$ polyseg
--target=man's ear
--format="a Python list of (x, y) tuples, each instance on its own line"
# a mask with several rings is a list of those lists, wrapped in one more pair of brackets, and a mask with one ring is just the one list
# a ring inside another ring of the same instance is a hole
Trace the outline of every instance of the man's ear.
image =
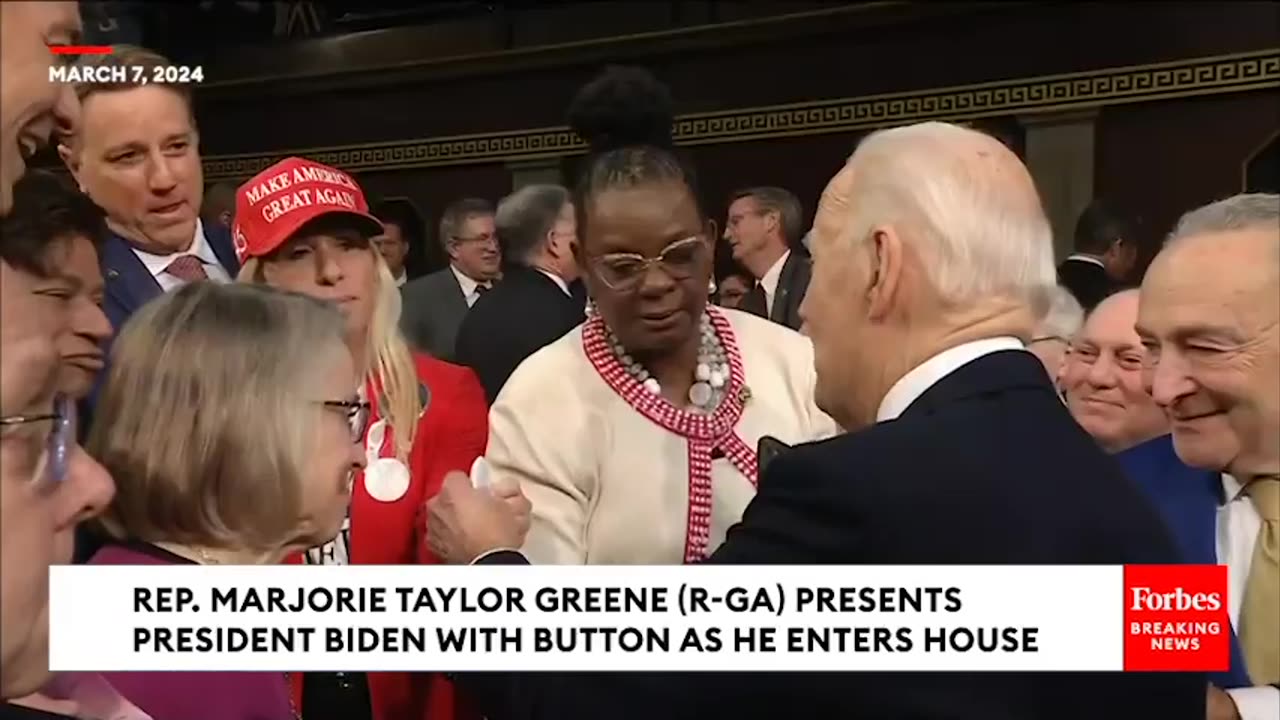
[(873, 320), (880, 320), (885, 318), (893, 307), (901, 279), (903, 266), (903, 248), (901, 239), (891, 227), (875, 227), (869, 239), (871, 258), (871, 271), (867, 286), (868, 316)]
[(767, 230), (771, 230), (780, 229), (781, 222), (780, 215), (777, 211), (769, 211), (765, 213), (764, 217)]
[(63, 143), (59, 143), (57, 147), (57, 151), (60, 158), (76, 182), (81, 191), (86, 191), (80, 178), (81, 163), (79, 153), (67, 144)]

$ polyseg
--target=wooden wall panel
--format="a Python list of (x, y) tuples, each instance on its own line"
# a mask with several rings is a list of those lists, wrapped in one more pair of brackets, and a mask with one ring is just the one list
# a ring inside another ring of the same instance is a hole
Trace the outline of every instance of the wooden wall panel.
[(1098, 195), (1112, 199), (1120, 207), (1140, 217), (1139, 238), (1143, 251), (1135, 278), (1139, 276), (1182, 212), (1243, 190), (1243, 166), (1249, 156), (1280, 128), (1280, 93), (1270, 91), (1234, 95), (1184, 99), (1104, 109), (1097, 121), (1095, 183)]

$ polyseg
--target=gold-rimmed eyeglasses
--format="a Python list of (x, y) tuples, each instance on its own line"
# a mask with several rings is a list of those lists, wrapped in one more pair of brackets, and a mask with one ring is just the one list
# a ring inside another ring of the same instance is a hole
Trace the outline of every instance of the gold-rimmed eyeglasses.
[(634, 253), (610, 253), (599, 256), (590, 262), (597, 277), (611, 289), (622, 291), (634, 289), (653, 266), (658, 265), (674, 280), (684, 280), (696, 273), (704, 259), (708, 247), (704, 235), (695, 235), (672, 243), (662, 250), (657, 257), (650, 258)]

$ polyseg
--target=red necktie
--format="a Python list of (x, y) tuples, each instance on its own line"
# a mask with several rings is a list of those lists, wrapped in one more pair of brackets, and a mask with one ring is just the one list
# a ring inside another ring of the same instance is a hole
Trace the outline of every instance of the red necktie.
[(191, 255), (181, 255), (176, 258), (165, 268), (165, 272), (185, 282), (192, 282), (209, 278), (200, 259)]

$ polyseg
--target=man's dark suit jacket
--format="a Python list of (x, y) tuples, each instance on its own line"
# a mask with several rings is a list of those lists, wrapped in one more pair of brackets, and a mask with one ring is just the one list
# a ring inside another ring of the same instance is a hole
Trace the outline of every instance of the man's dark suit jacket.
[[(117, 333), (125, 321), (140, 307), (148, 301), (162, 294), (160, 285), (126, 240), (111, 233), (102, 246), (101, 267), (105, 285), (104, 310)], [(206, 240), (224, 269), (234, 280), (240, 267), (236, 257), (230, 232), (220, 225), (202, 224)]]
[(457, 337), (455, 353), (457, 362), (471, 368), (476, 372), (485, 391), (488, 402), (492, 405), (502, 387), (519, 364), (539, 349), (553, 342), (584, 320), (584, 305), (566, 293), (550, 278), (538, 270), (524, 267), (512, 267), (496, 286), (479, 298), (463, 320)]
[(1058, 283), (1067, 288), (1081, 305), (1087, 314), (1099, 303), (1116, 289), (1117, 285), (1108, 276), (1104, 267), (1094, 262), (1087, 260), (1069, 258), (1058, 266)]
[(401, 289), (403, 305), (401, 320), (401, 330), (410, 345), (437, 358), (452, 362), (456, 361), (455, 344), (460, 326), (469, 309), (461, 287), (451, 268), (447, 268), (408, 282)]
[[(767, 466), (755, 498), (709, 562), (725, 564), (1158, 564), (1175, 562), (1179, 555), (1157, 515), (1117, 466), (1069, 416), (1037, 360), (1025, 351), (1001, 351), (970, 362), (932, 386), (896, 420), (882, 422), (861, 431), (784, 451)], [(463, 675), (458, 679), (479, 701), (496, 703), (485, 710), (490, 719), (619, 717), (882, 718), (886, 720), (1204, 719), (1206, 682), (1204, 674), (1063, 674), (897, 673), (818, 674), (777, 672), (766, 675), (727, 674), (569, 675), (547, 674)], [(490, 554), (485, 563), (519, 563), (521, 555), (509, 552)], [(848, 584), (857, 584), (857, 567), (838, 571)]]
[[(163, 290), (150, 271), (123, 237), (110, 233), (101, 247), (100, 267), (104, 281), (103, 309), (115, 333), (119, 332), (127, 320), (145, 303), (163, 294)], [(203, 229), (207, 243), (227, 273), (234, 279), (240, 270), (230, 233), (224, 226), (204, 223)], [(99, 393), (109, 368), (105, 368), (99, 374), (91, 393), (79, 406), (80, 421), (78, 431), (82, 439), (87, 436)], [(88, 538), (77, 542), (75, 558), (77, 562), (85, 561), (98, 546)], [(104, 350), (110, 358), (111, 340)]]
[[(1183, 562), (1209, 565), (1220, 564), (1216, 546), (1218, 510), (1225, 501), (1221, 473), (1188, 467), (1176, 454), (1171, 435), (1163, 435), (1119, 453), (1116, 457), (1126, 474), (1147, 497), (1165, 522), (1175, 542), (1181, 550)], [(1227, 672), (1210, 673), (1209, 681), (1222, 688), (1248, 687), (1252, 685), (1245, 663), (1235, 626), (1230, 628), (1229, 645), (1230, 666)]]
[(799, 315), (799, 307), (805, 295), (811, 277), (812, 267), (811, 256), (799, 249), (793, 249), (782, 267), (771, 311), (767, 311), (765, 304), (766, 300), (762, 290), (750, 293), (744, 299), (743, 310), (796, 330), (800, 329), (802, 322)]

